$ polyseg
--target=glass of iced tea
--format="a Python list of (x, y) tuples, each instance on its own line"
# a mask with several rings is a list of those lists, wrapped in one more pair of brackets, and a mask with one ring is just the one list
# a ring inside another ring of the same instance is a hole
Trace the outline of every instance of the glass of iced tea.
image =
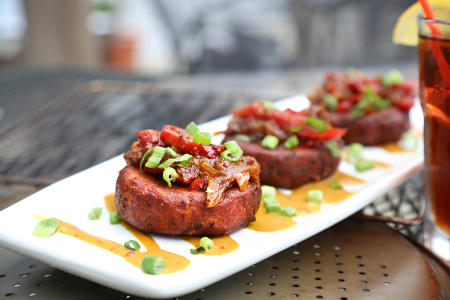
[(450, 263), (450, 66), (450, 20), (441, 20), (419, 17), (419, 42), (418, 51), (420, 78), (420, 97), (424, 115), (425, 124), (424, 131), (425, 157), (424, 184), (425, 188), (424, 195), (426, 206), (424, 226), (424, 243), (441, 257)]

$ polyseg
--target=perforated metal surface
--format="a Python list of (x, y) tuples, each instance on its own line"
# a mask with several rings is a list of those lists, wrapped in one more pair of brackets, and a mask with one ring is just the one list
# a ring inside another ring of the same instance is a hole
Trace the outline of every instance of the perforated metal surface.
[[(213, 285), (178, 299), (338, 299), (343, 300), (360, 299), (445, 299), (446, 294), (439, 286), (433, 271), (419, 251), (397, 233), (378, 223), (351, 221), (345, 221), (322, 233)], [(6, 252), (0, 248), (0, 256), (7, 254), (9, 260), (0, 262), (0, 299), (143, 299), (106, 288), (80, 278), (52, 268), (36, 261)]]

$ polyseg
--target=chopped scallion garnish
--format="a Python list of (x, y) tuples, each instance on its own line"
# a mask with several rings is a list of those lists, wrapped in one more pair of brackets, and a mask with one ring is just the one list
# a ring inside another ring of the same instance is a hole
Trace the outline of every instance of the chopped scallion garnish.
[(221, 157), (228, 160), (232, 162), (236, 162), (239, 161), (243, 153), (243, 150), (241, 149), (236, 141), (229, 141), (224, 144), (226, 150), (220, 153)]
[(277, 109), (275, 105), (272, 101), (262, 101), (261, 103), (265, 108), (272, 109)]
[(383, 85), (387, 87), (402, 83), (404, 80), (403, 76), (399, 71), (394, 69), (394, 70), (389, 71), (388, 73), (383, 76), (381, 80)]
[(323, 99), (323, 102), (328, 111), (335, 111), (338, 104), (338, 100), (331, 94), (326, 94)]
[(296, 209), (295, 209), (292, 207), (288, 206), (284, 208), (281, 212), (282, 215), (284, 216), (291, 217), (296, 214)]
[(307, 122), (308, 125), (314, 128), (320, 132), (323, 132), (327, 130), (329, 126), (326, 122), (320, 119), (313, 117), (308, 117)]
[(275, 198), (276, 194), (276, 188), (272, 186), (266, 185), (262, 185), (261, 188), (262, 193), (261, 197), (264, 199), (265, 198)]
[(109, 220), (110, 224), (118, 224), (120, 222), (120, 218), (117, 211), (110, 213)]
[(166, 263), (165, 259), (162, 258), (157, 256), (145, 256), (143, 260), (141, 265), (141, 269), (142, 269), (144, 273), (149, 274), (156, 275), (161, 273), (165, 270)]
[(100, 217), (102, 212), (102, 208), (100, 207), (95, 207), (97, 208), (92, 208), (91, 212), (89, 212), (88, 217), (89, 220), (98, 220)]
[(325, 143), (325, 144), (327, 148), (328, 148), (330, 152), (333, 157), (337, 158), (341, 157), (342, 152), (341, 151), (338, 146), (338, 144), (336, 140), (330, 140)]
[(233, 136), (235, 137), (234, 138), (240, 141), (248, 142), (252, 142), (252, 138), (250, 136), (242, 134), (237, 134)]
[(307, 201), (310, 202), (320, 204), (323, 202), (323, 192), (320, 190), (309, 190), (307, 194)]
[(199, 128), (198, 127), (195, 123), (191, 121), (187, 126), (186, 129), (187, 132), (193, 135), (194, 135), (200, 132)]
[(270, 135), (266, 135), (261, 142), (262, 147), (272, 150), (275, 149), (278, 145), (279, 141), (277, 137)]
[(207, 132), (199, 132), (195, 134), (193, 140), (194, 143), (204, 145), (210, 145), (211, 141), (211, 134)]
[(124, 247), (130, 250), (135, 251), (139, 251), (141, 247), (139, 243), (137, 241), (133, 240), (130, 240), (124, 243)]
[(190, 253), (194, 255), (197, 255), (205, 251), (204, 248), (200, 247), (198, 248), (190, 249)]
[(60, 222), (58, 219), (54, 218), (49, 218), (47, 219), (41, 220), (36, 226), (32, 233), (34, 236), (42, 238), (47, 238), (53, 235), (57, 230), (59, 226)]
[(333, 181), (332, 183), (331, 181), (330, 187), (333, 189), (343, 189), (343, 187), (341, 183), (337, 181)]
[(289, 131), (295, 133), (293, 132), (297, 132), (303, 129), (307, 124), (306, 120), (305, 122), (298, 126), (293, 128), (290, 128)]
[(348, 152), (348, 159), (350, 163), (354, 164), (359, 160), (362, 158), (363, 145), (358, 143), (353, 143), (349, 145)]
[(231, 162), (238, 162), (241, 157), (243, 153), (243, 151), (242, 150), (234, 152), (228, 149), (229, 150), (225, 150), (219, 155), (223, 158), (226, 159)]
[(170, 188), (172, 186), (172, 182), (176, 181), (176, 180), (178, 177), (178, 175), (175, 169), (170, 167), (168, 167), (164, 169), (163, 174), (163, 178), (166, 182)]
[(184, 154), (181, 156), (176, 158), (175, 161), (178, 162), (178, 166), (181, 167), (185, 167), (191, 160), (193, 156), (189, 154)]
[(266, 185), (262, 185), (261, 188), (262, 194), (261, 198), (264, 205), (268, 213), (275, 212), (281, 212), (281, 207), (280, 203), (276, 200), (276, 190), (274, 187)]
[(299, 140), (297, 136), (295, 135), (291, 135), (284, 143), (284, 147), (287, 149), (291, 149), (299, 145)]
[(214, 242), (210, 239), (207, 237), (202, 237), (200, 240), (200, 247), (204, 249), (205, 251), (209, 251), (210, 249), (214, 248)]
[(140, 162), (140, 172), (142, 172), (143, 166), (147, 159), (147, 158), (153, 149), (151, 146), (145, 153), (142, 158)]
[(159, 164), (164, 156), (166, 151), (166, 148), (160, 146), (156, 146), (154, 149), (152, 154), (148, 160), (145, 164), (145, 167), (150, 168), (156, 168)]
[(364, 172), (368, 170), (375, 168), (373, 167), (375, 166), (373, 161), (365, 159), (361, 159), (357, 161), (354, 166), (355, 166), (355, 169), (359, 172)]
[(410, 132), (405, 132), (407, 133), (403, 133), (401, 138), (399, 142), (400, 147), (406, 150), (412, 151), (418, 148), (418, 139)]
[(174, 157), (174, 158), (178, 156), (178, 155), (172, 148), (168, 147), (167, 146), (166, 150), (168, 154), (172, 157)]
[(281, 206), (279, 202), (274, 198), (265, 198), (267, 199), (263, 199), (263, 203), (266, 209), (267, 213), (277, 212), (281, 212)]

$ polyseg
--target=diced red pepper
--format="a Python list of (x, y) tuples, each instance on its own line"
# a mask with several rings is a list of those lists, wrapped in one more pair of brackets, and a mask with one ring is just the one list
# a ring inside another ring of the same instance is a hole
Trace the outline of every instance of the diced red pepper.
[(352, 103), (348, 101), (342, 100), (343, 101), (339, 101), (337, 106), (336, 109), (337, 112), (347, 112), (351, 110), (352, 104)]
[(140, 145), (144, 148), (149, 149), (147, 148), (152, 147), (160, 144), (160, 135), (159, 131), (151, 129), (147, 129), (147, 130), (140, 131), (136, 133), (137, 138), (139, 139)]
[(209, 158), (214, 158), (218, 156), (226, 148), (222, 145), (203, 145), (194, 143), (192, 136), (187, 133), (184, 129), (175, 126), (169, 125), (165, 125), (162, 129), (160, 137), (166, 146), (167, 145), (173, 146), (178, 149), (183, 153), (187, 153), (193, 155), (198, 155), (203, 156)]
[(189, 185), (190, 189), (194, 190), (198, 190), (205, 191), (208, 185), (208, 180), (205, 178), (197, 178)]
[[(280, 128), (287, 132), (291, 129), (299, 126), (305, 123), (308, 117), (306, 114), (288, 109), (283, 111), (266, 108), (259, 102), (255, 101), (249, 106), (233, 111), (234, 116), (245, 117), (254, 116), (259, 118), (268, 120), (271, 119), (275, 121)], [(325, 140), (337, 138), (343, 136), (346, 130), (334, 128), (330, 126), (325, 132), (320, 132), (307, 124), (305, 127), (296, 133), (298, 136), (315, 140)]]
[(309, 126), (305, 126), (302, 130), (296, 133), (298, 136), (309, 139), (316, 140), (326, 140), (335, 139), (344, 136), (346, 132), (346, 129), (336, 128), (331, 128), (331, 127), (327, 130), (323, 132), (320, 132), (313, 128)]

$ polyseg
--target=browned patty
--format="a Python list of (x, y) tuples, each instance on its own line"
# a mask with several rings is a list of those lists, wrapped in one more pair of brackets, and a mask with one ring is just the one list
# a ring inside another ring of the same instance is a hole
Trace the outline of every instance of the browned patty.
[(178, 235), (216, 235), (227, 234), (247, 225), (255, 219), (255, 214), (260, 204), (261, 192), (260, 183), (249, 182), (246, 190), (241, 192), (238, 187), (233, 187), (225, 192), (223, 201), (211, 209), (206, 207), (206, 192), (195, 190), (191, 190), (186, 187), (176, 186), (168, 187), (166, 183), (152, 175), (141, 173), (138, 168), (128, 166), (121, 170), (116, 183), (115, 203), (120, 217), (134, 227), (145, 232)]
[(329, 112), (329, 121), (334, 127), (347, 128), (347, 132), (343, 139), (347, 144), (354, 143), (360, 143), (364, 145), (378, 145), (390, 142), (398, 141), (403, 133), (409, 129), (409, 120), (408, 113), (393, 107), (379, 111), (371, 113), (358, 118), (353, 118), (349, 112), (342, 113), (336, 112)]
[[(260, 177), (261, 183), (274, 186), (286, 188), (295, 188), (307, 183), (320, 180), (330, 176), (335, 172), (339, 163), (339, 158), (333, 157), (325, 146), (314, 148), (303, 146), (299, 146), (289, 150), (285, 149), (283, 145), (279, 145), (276, 149), (272, 150), (265, 149), (259, 144), (240, 141), (236, 140), (239, 145), (246, 155), (254, 157), (260, 165)], [(233, 140), (233, 136), (226, 136), (224, 141)]]

